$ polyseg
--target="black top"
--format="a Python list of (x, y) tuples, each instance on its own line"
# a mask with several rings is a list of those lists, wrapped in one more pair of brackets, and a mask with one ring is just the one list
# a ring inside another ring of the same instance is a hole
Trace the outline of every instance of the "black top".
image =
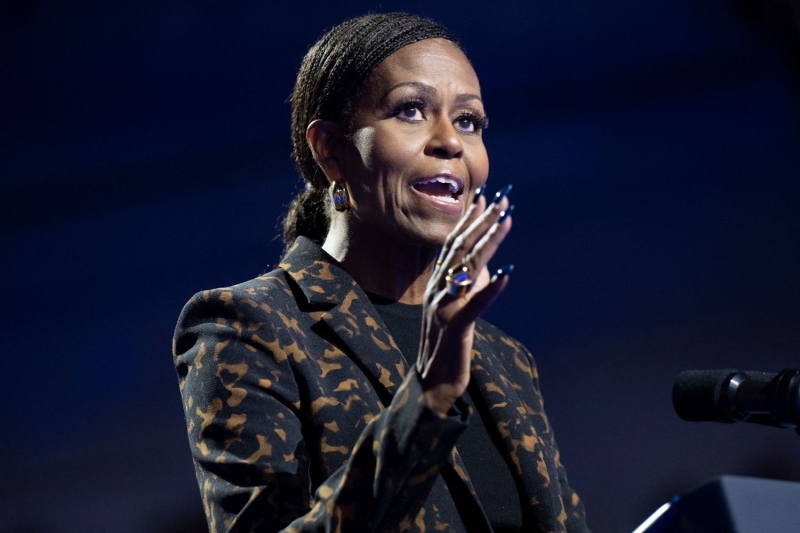
[[(462, 459), (467, 469), (478, 497), (493, 529), (497, 533), (510, 533), (520, 531), (522, 519), (519, 497), (511, 472), (486, 427), (488, 414), (479, 394), (470, 390), (472, 384), (463, 398), (481, 417), (471, 417), (471, 423), (460, 437), (457, 445)], [(409, 305), (396, 302), (368, 292), (369, 297), (407, 361), (412, 366), (416, 363), (421, 335), (422, 305)]]

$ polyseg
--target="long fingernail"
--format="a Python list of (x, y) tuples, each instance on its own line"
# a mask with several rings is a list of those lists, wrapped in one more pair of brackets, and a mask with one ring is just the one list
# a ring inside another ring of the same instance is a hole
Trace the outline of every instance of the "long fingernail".
[(490, 282), (493, 283), (500, 279), (509, 275), (514, 271), (514, 264), (509, 264), (497, 270), (495, 274), (491, 279)]
[(514, 209), (514, 205), (512, 204), (509, 208), (502, 212), (500, 217), (497, 222), (497, 224), (499, 224), (503, 223), (506, 218), (511, 215)]
[(483, 185), (476, 189), (475, 194), (475, 195), (472, 202), (473, 204), (477, 203), (480, 196), (482, 196), (485, 191), (486, 187), (485, 183), (484, 185)]
[(508, 195), (512, 188), (512, 184), (509, 184), (495, 194), (494, 198), (492, 201), (493, 205), (499, 202), (507, 195)]

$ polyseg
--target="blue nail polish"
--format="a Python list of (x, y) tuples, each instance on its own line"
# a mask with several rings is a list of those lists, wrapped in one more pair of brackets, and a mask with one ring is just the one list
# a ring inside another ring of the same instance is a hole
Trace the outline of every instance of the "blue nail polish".
[(514, 265), (510, 264), (502, 267), (496, 271), (495, 275), (489, 280), (493, 283), (500, 279), (509, 275), (514, 271)]
[(513, 185), (509, 184), (495, 194), (494, 199), (493, 198), (492, 203), (497, 203), (501, 201), (503, 197), (507, 196), (511, 190)]
[(475, 195), (472, 202), (473, 204), (477, 203), (480, 196), (482, 196), (485, 191), (486, 187), (485, 183), (484, 185), (475, 190)]
[(497, 222), (497, 224), (499, 224), (503, 223), (506, 218), (511, 215), (514, 209), (514, 205), (512, 204), (509, 208), (502, 212), (500, 217)]

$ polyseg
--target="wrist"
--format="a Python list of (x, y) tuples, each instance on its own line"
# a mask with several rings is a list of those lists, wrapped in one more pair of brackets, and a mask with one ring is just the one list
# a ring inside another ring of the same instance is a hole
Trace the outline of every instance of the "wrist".
[(426, 388), (423, 381), (424, 394), (429, 408), (438, 414), (442, 418), (446, 417), (452, 408), (456, 401), (464, 391), (459, 394), (454, 386), (441, 384), (430, 388)]

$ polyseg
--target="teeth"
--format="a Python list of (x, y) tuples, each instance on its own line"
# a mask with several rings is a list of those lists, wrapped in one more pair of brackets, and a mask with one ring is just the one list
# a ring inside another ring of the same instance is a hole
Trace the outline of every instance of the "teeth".
[(449, 186), (452, 194), (457, 194), (460, 190), (460, 184), (456, 180), (442, 176), (436, 176), (436, 177), (419, 181), (418, 184), (439, 183), (445, 184)]

